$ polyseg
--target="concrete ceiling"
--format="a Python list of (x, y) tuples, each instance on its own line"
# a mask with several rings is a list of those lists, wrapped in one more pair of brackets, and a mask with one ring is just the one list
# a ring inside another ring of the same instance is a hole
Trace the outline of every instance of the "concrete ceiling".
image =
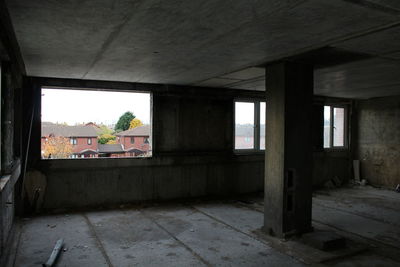
[[(232, 1), (220, 0), (200, 1), (176, 0), (172, 1), (150, 0), (70, 0), (66, 1), (48, 0), (35, 1), (27, 0), (6, 0), (25, 63), (28, 76), (33, 76), (173, 84), (211, 86), (255, 90), (265, 90), (263, 69), (257, 67), (272, 61), (297, 55), (329, 46), (348, 51), (371, 55), (376, 58), (317, 68), (315, 94), (363, 98), (385, 95), (400, 94), (398, 72), (400, 61), (400, 0), (266, 0)], [(385, 72), (375, 75), (368, 75), (377, 72)]]

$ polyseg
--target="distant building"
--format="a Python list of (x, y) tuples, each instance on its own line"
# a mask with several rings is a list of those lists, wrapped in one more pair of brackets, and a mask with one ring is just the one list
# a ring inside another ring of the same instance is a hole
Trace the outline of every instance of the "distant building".
[(150, 126), (148, 125), (140, 126), (117, 134), (117, 144), (98, 144), (97, 138), (99, 134), (99, 129), (97, 125), (93, 123), (89, 123), (85, 125), (71, 126), (61, 124), (57, 124), (46, 122), (42, 122), (42, 135), (41, 139), (42, 153), (43, 154), (45, 145), (50, 137), (59, 137), (57, 136), (68, 138), (73, 148), (73, 154), (69, 157), (74, 158), (85, 158), (108, 157), (129, 157), (147, 155), (150, 151)]
[[(235, 126), (235, 149), (253, 149), (254, 143), (254, 126), (249, 124), (240, 124)], [(265, 148), (265, 125), (261, 125), (260, 136), (260, 146), (261, 148)]]
[(83, 125), (75, 126), (70, 126), (61, 124), (57, 124), (46, 122), (42, 122), (41, 141), (42, 152), (44, 147), (49, 138), (53, 136), (57, 137), (59, 136), (69, 138), (70, 142), (73, 146), (73, 154), (70, 156), (73, 158), (88, 158), (97, 157), (97, 138), (98, 134), (95, 128), (96, 127)]
[(92, 126), (96, 128), (100, 128), (101, 127), (96, 124), (97, 123), (92, 122), (88, 122), (90, 123), (86, 123), (85, 126)]
[(144, 125), (135, 128), (120, 132), (116, 134), (117, 138), (117, 142), (123, 146), (125, 150), (126, 156), (139, 156), (147, 153), (151, 151), (150, 144), (150, 125)]
[(120, 144), (98, 144), (98, 157), (113, 157), (111, 158), (120, 157), (125, 157), (125, 151), (122, 145)]

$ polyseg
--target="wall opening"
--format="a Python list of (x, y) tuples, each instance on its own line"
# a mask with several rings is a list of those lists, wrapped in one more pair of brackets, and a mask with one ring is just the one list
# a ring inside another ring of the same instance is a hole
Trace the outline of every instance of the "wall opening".
[(340, 148), (346, 148), (347, 135), (346, 126), (347, 117), (346, 107), (342, 106), (338, 106), (326, 105), (324, 108), (324, 138), (323, 145), (325, 149)]
[(265, 134), (266, 112), (266, 102), (262, 102), (254, 100), (240, 100), (235, 102), (235, 110), (234, 145), (234, 149), (238, 152), (259, 152), (265, 150)]
[(48, 159), (118, 158), (131, 157), (150, 157), (152, 154), (151, 93), (133, 92), (124, 92), (108, 90), (88, 90), (69, 88), (42, 88), (41, 95), (41, 159)]

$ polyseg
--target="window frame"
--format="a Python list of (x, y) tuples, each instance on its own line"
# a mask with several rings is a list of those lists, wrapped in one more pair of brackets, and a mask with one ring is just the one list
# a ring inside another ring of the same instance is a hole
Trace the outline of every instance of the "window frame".
[[(347, 150), (349, 146), (349, 142), (348, 137), (349, 139), (348, 129), (349, 127), (348, 122), (349, 118), (348, 114), (349, 106), (345, 104), (326, 103), (322, 106), (324, 107), (326, 106), (330, 107), (330, 122), (329, 127), (330, 125), (329, 132), (330, 139), (329, 142), (329, 147), (324, 147), (322, 148), (326, 151), (336, 151)], [(343, 134), (343, 146), (334, 146), (334, 112), (333, 112), (335, 108), (343, 108), (344, 110), (344, 120), (343, 125), (344, 123)], [(324, 124), (322, 124), (322, 127), (324, 127)]]
[[(260, 122), (260, 105), (261, 101), (267, 103), (265, 99), (242, 98), (235, 98), (233, 101), (233, 150), (235, 154), (261, 154), (265, 153), (265, 149), (261, 149), (260, 146), (260, 142), (261, 136), (260, 131), (261, 127)], [(254, 105), (254, 120), (253, 125), (254, 123), (253, 132), (254, 139), (253, 142), (253, 148), (251, 149), (238, 149), (235, 147), (236, 143), (235, 144), (236, 134), (236, 106), (235, 106), (237, 102), (248, 103), (253, 103)]]
[(75, 137), (70, 137), (70, 144), (74, 146), (77, 145), (77, 138)]
[(87, 138), (87, 143), (88, 145), (92, 145), (92, 138), (90, 137)]
[[(140, 93), (149, 94), (150, 98), (150, 119), (149, 123), (150, 127), (150, 134), (148, 139), (148, 143), (150, 146), (151, 155), (144, 157), (131, 156), (121, 157), (105, 157), (81, 158), (77, 155), (73, 154), (77, 157), (71, 158), (51, 159), (51, 161), (62, 161), (74, 159), (82, 159), (107, 161), (132, 160), (138, 161), (139, 160), (151, 160), (157, 152), (155, 143), (152, 138), (154, 131), (153, 119), (155, 110), (153, 103), (154, 91), (150, 89), (126, 89), (124, 85), (119, 83), (115, 84), (114, 82), (111, 86), (102, 85), (108, 82), (99, 82), (100, 86), (87, 86), (79, 84), (75, 86), (76, 85), (65, 85), (64, 79), (56, 80), (45, 78), (44, 80), (40, 79), (34, 79), (34, 83), (37, 90), (36, 96), (40, 99), (40, 104), (37, 111), (41, 115), (41, 111), (42, 105), (40, 96), (42, 92), (42, 89), (48, 89), (55, 90), (59, 89), (64, 90), (91, 91), (107, 91), (111, 92), (132, 93)], [(42, 158), (40, 151), (35, 149), (35, 158), (41, 161), (46, 162), (49, 160), (46, 158)], [(41, 129), (37, 132), (41, 135)], [(40, 126), (42, 122), (39, 118)], [(78, 143), (76, 139), (76, 144)]]

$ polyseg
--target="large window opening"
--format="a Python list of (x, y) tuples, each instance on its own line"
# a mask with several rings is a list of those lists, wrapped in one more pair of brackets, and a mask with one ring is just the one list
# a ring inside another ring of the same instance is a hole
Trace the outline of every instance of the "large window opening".
[(347, 138), (346, 133), (346, 108), (342, 106), (334, 106), (328, 105), (324, 107), (324, 140), (323, 144), (324, 148), (328, 149), (333, 148), (346, 148), (347, 144), (346, 143)]
[(235, 101), (235, 138), (234, 143), (235, 150), (243, 152), (246, 151), (261, 151), (265, 150), (265, 134), (266, 112), (266, 103), (258, 101)]
[(41, 159), (63, 159), (102, 158), (143, 157), (148, 157), (152, 155), (151, 137), (151, 93), (145, 93), (87, 90), (42, 88), (41, 131)]

